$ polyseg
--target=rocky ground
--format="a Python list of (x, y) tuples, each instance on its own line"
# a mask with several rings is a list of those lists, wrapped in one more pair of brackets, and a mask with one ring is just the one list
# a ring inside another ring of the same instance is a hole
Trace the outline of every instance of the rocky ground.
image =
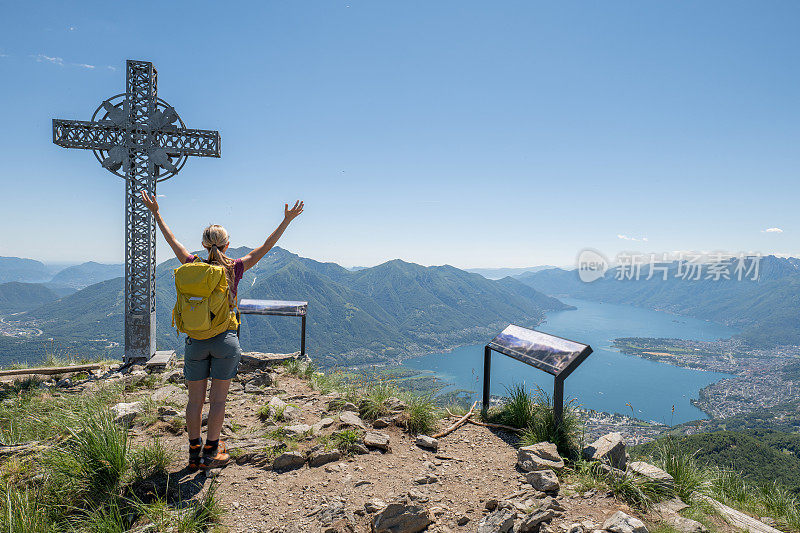
[[(189, 473), (185, 468), (188, 446), (182, 414), (187, 398), (180, 365), (150, 374), (142, 369), (104, 373), (101, 379), (75, 384), (62, 380), (49, 385), (76, 392), (116, 381), (134, 384), (132, 392), (112, 408), (120, 424), (129, 424), (134, 442), (143, 443), (157, 437), (166, 448), (175, 452), (168, 478), (152, 480), (150, 490), (175, 502), (200, 496), (213, 485), (225, 510), (222, 527), (229, 532), (327, 532), (389, 532), (394, 533), (476, 531), (481, 533), (526, 532), (554, 532), (584, 533), (602, 529), (618, 533), (643, 533), (665, 521), (680, 531), (704, 532), (704, 525), (676, 514), (683, 506), (679, 501), (644, 514), (569, 470), (549, 442), (518, 450), (514, 433), (467, 423), (445, 436), (433, 440), (412, 436), (404, 427), (409, 416), (402, 401), (394, 398), (386, 402), (390, 412), (370, 423), (359, 416), (359, 407), (348, 403), (337, 392), (321, 393), (305, 377), (293, 375), (280, 362), (286, 357), (267, 354), (250, 354), (244, 358), (238, 379), (232, 384), (223, 434), (234, 460), (224, 468), (205, 473)], [(595, 443), (594, 457), (625, 469), (625, 444), (612, 435)], [(334, 435), (343, 431), (359, 436), (341, 452)], [(439, 421), (440, 430), (455, 423), (458, 416)], [(734, 531), (719, 519), (716, 531)]]

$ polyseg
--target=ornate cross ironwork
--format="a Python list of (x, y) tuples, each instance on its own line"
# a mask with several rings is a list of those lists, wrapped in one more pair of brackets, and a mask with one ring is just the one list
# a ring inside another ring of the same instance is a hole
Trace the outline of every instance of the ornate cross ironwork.
[(173, 107), (157, 96), (157, 71), (150, 62), (127, 60), (126, 92), (112, 97), (102, 102), (89, 121), (53, 119), (53, 142), (61, 147), (91, 149), (103, 167), (126, 181), (125, 212), (126, 239), (124, 328), (125, 332), (125, 362), (148, 359), (155, 353), (155, 226), (153, 217), (141, 201), (139, 194), (143, 190), (154, 196), (157, 183), (170, 178), (181, 170), (189, 156), (220, 157), (220, 137), (218, 131), (187, 129)]

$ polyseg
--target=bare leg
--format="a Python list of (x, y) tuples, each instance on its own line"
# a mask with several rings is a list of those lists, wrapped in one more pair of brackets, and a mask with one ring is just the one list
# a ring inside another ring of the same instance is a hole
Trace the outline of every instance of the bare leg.
[(231, 380), (222, 380), (212, 379), (211, 387), (209, 395), (209, 411), (207, 433), (207, 440), (218, 440), (224, 420), (225, 412), (225, 404)]
[(200, 438), (201, 433), (202, 409), (205, 401), (207, 386), (207, 379), (192, 381), (186, 381), (189, 397), (186, 408), (186, 415), (187, 431), (189, 439), (193, 439)]

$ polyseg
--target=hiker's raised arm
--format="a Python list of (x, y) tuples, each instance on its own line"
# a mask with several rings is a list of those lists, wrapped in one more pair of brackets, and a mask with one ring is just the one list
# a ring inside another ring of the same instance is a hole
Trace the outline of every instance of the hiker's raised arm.
[(266, 240), (264, 244), (255, 249), (241, 259), (245, 270), (249, 269), (256, 265), (271, 248), (274, 247), (292, 220), (298, 216), (303, 212), (304, 204), (302, 201), (297, 201), (291, 209), (288, 204), (285, 204), (284, 219)]
[(189, 251), (176, 239), (173, 233), (164, 221), (160, 213), (158, 203), (155, 195), (149, 196), (145, 190), (141, 192), (142, 201), (145, 205), (152, 213), (165, 239), (181, 263), (184, 263), (191, 255)]

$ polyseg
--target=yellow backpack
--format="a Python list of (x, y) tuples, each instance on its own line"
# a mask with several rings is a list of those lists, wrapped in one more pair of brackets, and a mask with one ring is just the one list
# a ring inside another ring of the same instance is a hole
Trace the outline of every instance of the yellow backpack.
[(235, 311), (231, 307), (228, 296), (228, 283), (224, 266), (209, 264), (197, 257), (194, 262), (184, 264), (174, 270), (177, 299), (172, 316), (172, 326), (194, 339), (201, 340), (210, 338), (228, 330), (235, 330), (239, 327)]

